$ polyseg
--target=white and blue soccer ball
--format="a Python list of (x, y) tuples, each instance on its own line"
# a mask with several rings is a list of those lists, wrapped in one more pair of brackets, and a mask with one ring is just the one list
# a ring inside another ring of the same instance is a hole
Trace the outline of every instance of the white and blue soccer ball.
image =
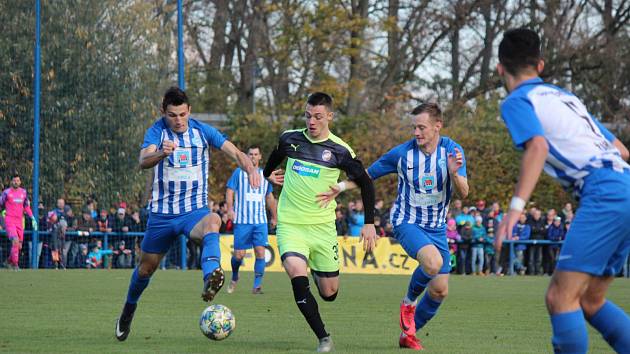
[(209, 306), (202, 312), (199, 323), (201, 331), (207, 338), (214, 340), (222, 340), (228, 337), (234, 330), (236, 326), (235, 317), (230, 309), (224, 305), (214, 304)]

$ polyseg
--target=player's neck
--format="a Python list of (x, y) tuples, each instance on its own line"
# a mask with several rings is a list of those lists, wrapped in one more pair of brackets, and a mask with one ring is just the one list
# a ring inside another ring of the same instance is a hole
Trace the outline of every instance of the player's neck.
[(312, 136), (308, 130), (307, 128), (307, 135), (311, 141), (321, 141), (325, 140), (329, 137), (330, 133), (330, 131), (329, 129), (323, 130), (322, 131), (318, 136)]
[(440, 138), (439, 134), (436, 139), (435, 139), (429, 143), (424, 145), (419, 145), (419, 149), (426, 155), (430, 155), (434, 153), (436, 151), (438, 143), (440, 139)]
[(510, 75), (506, 76), (506, 87), (509, 92), (511, 92), (519, 86), (524, 82), (535, 78), (539, 78), (538, 73), (534, 72), (527, 72), (514, 76)]

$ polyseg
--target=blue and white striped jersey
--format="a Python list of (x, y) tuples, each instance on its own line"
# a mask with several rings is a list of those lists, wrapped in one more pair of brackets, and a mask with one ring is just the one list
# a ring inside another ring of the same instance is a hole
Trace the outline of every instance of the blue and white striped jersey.
[(154, 173), (151, 202), (149, 207), (152, 213), (167, 214), (182, 214), (208, 206), (208, 172), (210, 152), (210, 147), (220, 149), (226, 139), (218, 130), (211, 126), (190, 118), (188, 124), (190, 129), (183, 133), (174, 133), (168, 126), (166, 120), (162, 118), (156, 122), (146, 131), (142, 148), (154, 145), (161, 149), (163, 141), (168, 140), (177, 141), (178, 146), (172, 154), (158, 163), (154, 168)]
[(261, 177), (261, 186), (255, 189), (250, 186), (247, 173), (238, 167), (233, 173), (227, 184), (227, 188), (232, 189), (235, 193), (235, 204), (234, 202), (235, 217), (234, 224), (263, 224), (267, 223), (266, 205), (266, 196), (273, 191), (272, 186), (263, 175), (263, 170), (259, 168), (258, 172)]
[(390, 218), (392, 225), (396, 226), (407, 223), (416, 224), (424, 228), (436, 230), (445, 228), (445, 221), (452, 193), (451, 180), (447, 165), (448, 154), (455, 154), (455, 147), (462, 153), (464, 163), (458, 171), (459, 175), (466, 177), (466, 162), (463, 148), (448, 137), (440, 137), (436, 150), (431, 155), (425, 155), (419, 148), (415, 139), (410, 140), (394, 148), (381, 157), (368, 168), (368, 172), (372, 179), (376, 179), (384, 175), (394, 172), (398, 172), (398, 189), (397, 198), (390, 212)]
[(591, 116), (582, 102), (573, 94), (550, 84), (544, 83), (542, 79), (536, 78), (522, 82), (505, 100), (501, 106), (502, 116), (517, 148), (523, 148), (526, 142), (536, 136), (544, 136), (549, 146), (549, 151), (544, 168), (545, 172), (557, 180), (566, 188), (572, 188), (576, 195), (579, 196), (586, 176), (594, 169), (605, 168), (621, 172), (630, 167), (621, 157), (620, 153), (612, 143), (616, 138), (599, 121)]

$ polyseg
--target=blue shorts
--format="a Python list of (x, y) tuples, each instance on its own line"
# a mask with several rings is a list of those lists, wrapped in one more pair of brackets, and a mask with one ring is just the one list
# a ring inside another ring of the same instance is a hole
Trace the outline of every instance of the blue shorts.
[(610, 276), (618, 273), (630, 251), (630, 174), (616, 172), (609, 169), (597, 169), (585, 178), (580, 204), (574, 219), (571, 224), (559, 256), (557, 266), (557, 270), (581, 272), (597, 276)]
[(430, 245), (434, 245), (442, 255), (443, 261), (439, 274), (449, 274), (451, 269), (450, 262), (450, 255), (446, 235), (446, 229), (436, 230), (426, 229), (414, 224), (402, 224), (394, 227), (394, 236), (400, 243), (403, 248), (410, 257), (415, 259), (419, 250), (425, 246)]
[(210, 214), (209, 208), (201, 208), (187, 213), (174, 215), (166, 214), (150, 213), (147, 224), (147, 228), (141, 246), (142, 251), (148, 253), (163, 254), (167, 252), (178, 236), (183, 234), (188, 237), (193, 228), (206, 216)]
[(259, 246), (268, 246), (268, 229), (267, 224), (234, 224), (234, 250), (244, 250)]

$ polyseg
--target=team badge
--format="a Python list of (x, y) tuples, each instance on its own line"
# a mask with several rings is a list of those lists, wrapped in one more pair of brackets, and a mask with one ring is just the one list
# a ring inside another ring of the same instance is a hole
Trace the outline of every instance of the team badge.
[(438, 163), (439, 167), (443, 169), (445, 168), (446, 164), (446, 160), (443, 158), (438, 161)]
[(324, 150), (322, 153), (322, 159), (325, 161), (330, 161), (332, 157), (332, 152), (329, 150)]
[(433, 189), (435, 186), (435, 177), (430, 175), (426, 175), (422, 177), (421, 182), (424, 189), (427, 190)]

